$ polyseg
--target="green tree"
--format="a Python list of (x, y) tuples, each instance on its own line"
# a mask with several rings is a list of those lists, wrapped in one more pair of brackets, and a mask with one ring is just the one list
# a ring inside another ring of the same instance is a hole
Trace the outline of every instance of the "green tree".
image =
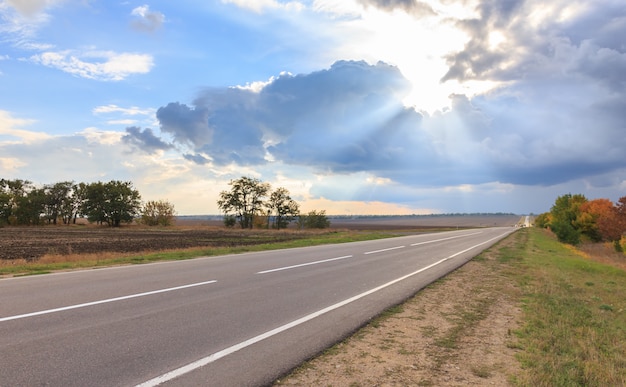
[(270, 190), (270, 184), (261, 182), (259, 179), (248, 177), (242, 177), (236, 180), (232, 180), (228, 183), (231, 187), (230, 191), (223, 191), (219, 194), (220, 198), (217, 203), (219, 208), (227, 215), (232, 214), (237, 218), (242, 229), (253, 227), (254, 216), (260, 213), (264, 204), (264, 200)]
[(72, 186), (71, 193), (63, 202), (61, 212), (62, 219), (64, 224), (69, 224), (71, 223), (76, 224), (76, 221), (81, 212), (87, 189), (87, 184), (81, 182)]
[(132, 187), (132, 182), (114, 181), (106, 183), (99, 182), (90, 184), (85, 187), (85, 194), (82, 206), (82, 212), (87, 216), (89, 221), (101, 224), (105, 223), (112, 227), (119, 227), (122, 222), (131, 223), (139, 212), (141, 205), (141, 198), (139, 192)]
[(45, 212), (45, 208), (47, 200), (46, 194), (44, 188), (32, 188), (23, 195), (16, 198), (16, 206), (14, 213), (16, 224), (21, 225), (40, 225), (42, 222), (42, 216)]
[(543, 213), (535, 217), (535, 221), (534, 222), (535, 226), (541, 228), (548, 228), (551, 220), (551, 216), (550, 213)]
[(63, 215), (65, 205), (71, 196), (74, 183), (70, 181), (65, 181), (49, 185), (45, 185), (44, 188), (46, 196), (46, 216), (49, 222), (51, 222), (56, 225), (59, 217), (66, 219)]
[(10, 217), (12, 214), (12, 196), (10, 191), (8, 187), (8, 181), (4, 179), (0, 179), (0, 226), (8, 225), (10, 221)]
[(299, 214), (299, 205), (291, 198), (287, 189), (281, 187), (272, 192), (266, 204), (268, 210), (268, 215), (274, 215), (273, 227), (277, 229), (286, 228), (290, 222), (294, 220)]
[(580, 244), (581, 231), (574, 226), (581, 213), (580, 207), (587, 202), (586, 196), (579, 194), (565, 194), (557, 198), (550, 212), (552, 219), (550, 225), (551, 230), (555, 233), (559, 241), (574, 245)]
[(170, 226), (174, 224), (175, 214), (174, 204), (164, 200), (160, 200), (158, 201), (149, 201), (144, 204), (141, 211), (141, 223), (150, 226)]

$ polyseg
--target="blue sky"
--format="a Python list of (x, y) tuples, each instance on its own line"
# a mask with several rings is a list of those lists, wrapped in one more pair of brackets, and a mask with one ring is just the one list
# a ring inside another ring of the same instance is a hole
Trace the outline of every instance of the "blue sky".
[(0, 0), (0, 178), (25, 179), (41, 184), (70, 180), (81, 182), (130, 180), (146, 200), (170, 200), (180, 214), (215, 214), (218, 194), (236, 177), (251, 176), (289, 190), (305, 211), (325, 209), (329, 214), (410, 214), (462, 212), (540, 213), (548, 210), (558, 195), (576, 193), (615, 200), (626, 195), (626, 7), (623, 1), (448, 0), (320, 0), (304, 1), (248, 0), (110, 1), (86, 0)]

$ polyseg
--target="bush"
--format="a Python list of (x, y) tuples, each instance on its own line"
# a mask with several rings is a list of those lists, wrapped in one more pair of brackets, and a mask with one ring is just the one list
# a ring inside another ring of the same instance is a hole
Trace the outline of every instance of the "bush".
[(233, 228), (236, 225), (237, 221), (236, 216), (232, 215), (225, 215), (223, 219), (224, 225), (229, 228)]
[(315, 210), (310, 212), (306, 215), (302, 215), (299, 217), (298, 224), (299, 228), (303, 228), (312, 229), (316, 228), (318, 229), (322, 229), (330, 227), (330, 221), (327, 217), (324, 210), (317, 212)]
[(161, 200), (159, 201), (149, 201), (143, 206), (141, 218), (140, 219), (140, 223), (150, 226), (173, 226), (175, 215), (174, 205), (166, 201)]
[(552, 223), (551, 228), (557, 237), (560, 242), (567, 243), (573, 245), (578, 245), (580, 242), (581, 235), (580, 231), (574, 228), (569, 222), (565, 221), (557, 221)]

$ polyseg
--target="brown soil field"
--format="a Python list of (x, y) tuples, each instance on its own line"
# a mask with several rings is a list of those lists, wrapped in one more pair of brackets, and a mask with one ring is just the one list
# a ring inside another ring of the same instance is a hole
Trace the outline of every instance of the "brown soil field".
[[(0, 228), (0, 259), (8, 260), (17, 259), (36, 260), (45, 255), (89, 254), (106, 252), (121, 253), (131, 253), (202, 247), (229, 247), (288, 241), (304, 237), (306, 234), (286, 230), (282, 231), (257, 229), (253, 230), (230, 229), (223, 227), (220, 221), (186, 218), (177, 222), (175, 227), (161, 228), (138, 227), (134, 225), (117, 228), (89, 225), (64, 225), (33, 227), (8, 227)], [(498, 225), (511, 225), (519, 221), (519, 216), (436, 216), (434, 217), (369, 217), (354, 219), (331, 219), (331, 228), (336, 229), (365, 230), (404, 230), (418, 232), (426, 228), (476, 227)]]
[(45, 255), (89, 254), (106, 252), (123, 253), (131, 253), (189, 248), (194, 247), (227, 247), (279, 242), (301, 238), (305, 235), (289, 231), (243, 230), (209, 227), (187, 229), (183, 228), (153, 229), (130, 226), (118, 228), (83, 226), (44, 226), (42, 227), (10, 227), (0, 228), (0, 260), (20, 259), (35, 260)]

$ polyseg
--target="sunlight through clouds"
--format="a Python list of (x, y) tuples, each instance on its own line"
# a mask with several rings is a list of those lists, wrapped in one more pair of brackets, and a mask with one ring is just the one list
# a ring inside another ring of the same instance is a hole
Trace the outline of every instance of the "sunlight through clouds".
[(217, 213), (216, 197), (229, 181), (247, 175), (287, 188), (305, 207), (335, 213), (507, 212), (541, 212), (565, 191), (615, 199), (625, 195), (626, 53), (626, 8), (617, 0), (539, 0), (224, 0), (205, 2), (129, 2), (30, 0), (0, 0), (0, 166), (5, 174), (43, 184), (66, 179), (131, 179), (150, 198), (168, 194), (182, 214)]

